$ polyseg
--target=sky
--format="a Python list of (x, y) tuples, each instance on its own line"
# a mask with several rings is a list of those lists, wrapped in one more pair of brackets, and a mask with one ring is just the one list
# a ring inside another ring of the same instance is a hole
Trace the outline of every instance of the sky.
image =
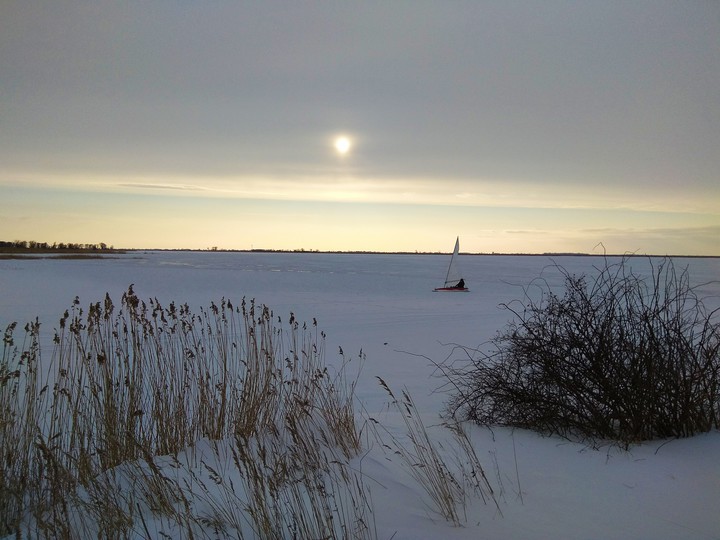
[[(720, 256), (720, 1), (491, 1), (245, 2), (224, 0), (76, 1), (2, 0), (0, 12), (0, 239), (107, 244), (118, 248), (267, 249), (414, 251), (449, 251), (459, 235), (462, 251), (507, 253), (598, 252)], [(350, 147), (342, 154), (334, 143), (346, 137)]]

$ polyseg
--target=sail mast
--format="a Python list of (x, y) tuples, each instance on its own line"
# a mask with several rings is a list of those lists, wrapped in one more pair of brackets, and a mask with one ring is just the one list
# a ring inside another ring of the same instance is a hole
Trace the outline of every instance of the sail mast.
[[(451, 273), (456, 274), (455, 264), (454, 266), (455, 259), (458, 255), (459, 251), (459, 237), (460, 236), (456, 237), (456, 241), (451, 259), (446, 275), (445, 285), (447, 286), (451, 278)], [(455, 279), (455, 275), (453, 275), (453, 281), (458, 281), (459, 279)]]

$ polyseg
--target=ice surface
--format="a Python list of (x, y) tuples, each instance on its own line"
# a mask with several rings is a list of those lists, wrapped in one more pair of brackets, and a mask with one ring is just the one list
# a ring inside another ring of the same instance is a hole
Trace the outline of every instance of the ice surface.
[[(292, 311), (298, 319), (310, 322), (314, 317), (327, 335), (327, 362), (339, 361), (338, 349), (357, 359), (361, 349), (365, 357), (356, 392), (366, 410), (393, 424), (392, 415), (386, 415), (388, 395), (377, 385), (376, 375), (398, 390), (407, 386), (429, 426), (436, 423), (446, 396), (437, 390), (441, 383), (433, 364), (452, 354), (452, 343), (473, 348), (484, 343), (506, 324), (509, 314), (498, 305), (522, 297), (524, 288), (540, 275), (554, 285), (563, 283), (555, 263), (574, 273), (592, 272), (593, 266), (603, 266), (602, 258), (588, 257), (498, 256), (462, 256), (462, 266), (470, 294), (447, 294), (431, 292), (443, 281), (449, 257), (437, 255), (179, 252), (132, 252), (105, 259), (81, 260), (0, 260), (0, 325), (40, 318), (43, 342), (48, 344), (62, 314), (79, 295), (81, 307), (103, 299), (107, 291), (117, 302), (131, 283), (140, 298), (156, 298), (164, 305), (172, 301), (198, 307), (227, 298), (237, 304), (243, 296), (268, 306), (284, 320)], [(364, 465), (377, 482), (373, 494), (379, 538), (524, 538), (531, 539), (586, 538), (720, 538), (720, 433), (715, 432), (685, 440), (644, 444), (628, 452), (596, 450), (527, 432), (473, 428), (471, 436), (486, 470), (503, 478), (502, 517), (492, 505), (471, 506), (465, 527), (453, 528), (429, 510), (409, 478), (394, 471), (395, 463), (369, 460)], [(676, 270), (688, 267), (693, 285), (720, 279), (720, 259), (674, 259)], [(699, 288), (709, 307), (719, 306), (720, 285), (716, 283)], [(647, 258), (630, 259), (634, 269), (641, 273), (650, 270)]]

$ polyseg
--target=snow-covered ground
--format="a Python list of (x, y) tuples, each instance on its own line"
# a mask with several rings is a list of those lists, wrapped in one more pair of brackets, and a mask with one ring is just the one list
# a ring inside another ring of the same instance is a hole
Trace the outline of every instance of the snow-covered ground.
[[(604, 262), (596, 257), (464, 256), (460, 259), (470, 293), (432, 293), (432, 289), (443, 281), (448, 256), (366, 254), (133, 252), (107, 259), (65, 260), (45, 258), (0, 260), (0, 325), (39, 318), (47, 351), (54, 326), (77, 295), (82, 305), (102, 300), (107, 292), (117, 300), (131, 283), (140, 298), (158, 298), (163, 305), (173, 301), (199, 307), (227, 297), (237, 304), (242, 297), (253, 298), (285, 318), (292, 311), (299, 320), (316, 321), (327, 336), (327, 362), (338, 362), (340, 346), (346, 356), (364, 357), (356, 391), (361, 407), (392, 429), (400, 429), (400, 420), (388, 410), (388, 396), (375, 377), (380, 377), (395, 390), (408, 389), (428, 426), (436, 425), (447, 395), (438, 390), (442, 383), (433, 364), (453, 355), (453, 344), (476, 348), (505, 325), (510, 314), (498, 305), (522, 297), (523, 287), (539, 276), (559, 285), (563, 282), (553, 263), (576, 273), (590, 273)], [(369, 479), (379, 539), (492, 538), (558, 539), (563, 538), (655, 538), (720, 539), (720, 433), (714, 432), (685, 440), (652, 442), (631, 448), (628, 452), (607, 448), (597, 450), (524, 431), (470, 427), (472, 442), (499, 497), (499, 508), (471, 501), (462, 527), (452, 527), (429, 508), (424, 493), (396, 459), (377, 453), (367, 454), (362, 469)], [(675, 258), (676, 270), (688, 266), (692, 284), (720, 279), (720, 259)], [(720, 283), (700, 287), (699, 292), (709, 307), (720, 306)], [(649, 260), (635, 257), (630, 263), (638, 273), (648, 272)]]

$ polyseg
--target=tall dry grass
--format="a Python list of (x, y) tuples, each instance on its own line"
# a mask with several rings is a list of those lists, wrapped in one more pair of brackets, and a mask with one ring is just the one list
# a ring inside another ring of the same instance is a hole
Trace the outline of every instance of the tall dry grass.
[[(3, 459), (0, 481), (0, 535), (25, 533), (28, 537), (81, 538), (101, 531), (104, 536), (122, 538), (148, 534), (144, 529), (160, 515), (185, 537), (204, 535), (210, 521), (192, 507), (199, 493), (217, 509), (214, 524), (232, 535), (286, 538), (293, 529), (320, 537), (340, 537), (339, 530), (372, 531), (372, 517), (364, 500), (340, 500), (339, 492), (363, 499), (362, 483), (346, 466), (361, 448), (353, 410), (353, 382), (346, 379), (345, 363), (334, 372), (324, 362), (324, 337), (314, 324), (310, 329), (292, 317), (284, 326), (267, 307), (243, 300), (239, 307), (226, 300), (195, 313), (187, 306), (141, 300), (130, 287), (117, 307), (109, 296), (83, 311), (77, 299), (61, 319), (55, 333), (53, 354), (47, 366), (40, 357), (39, 322), (26, 326), (25, 343), (15, 343), (16, 324), (5, 330), (0, 371), (0, 451)], [(175, 456), (202, 440), (231, 441), (232, 473), (215, 474), (216, 487), (206, 489), (187, 472), (172, 479), (156, 462), (159, 456)], [(243, 486), (220, 486), (230, 474), (242, 478)], [(234, 523), (230, 516), (242, 513), (252, 516), (249, 523)], [(327, 504), (331, 494), (336, 502)]]
[(379, 383), (391, 399), (391, 406), (401, 417), (406, 429), (403, 440), (395, 435), (378, 422), (374, 423), (378, 440), (395, 455), (399, 457), (406, 469), (428, 496), (431, 509), (453, 524), (459, 526), (467, 520), (466, 507), (470, 494), (479, 497), (486, 503), (490, 501), (500, 510), (493, 488), (463, 427), (457, 422), (445, 423), (443, 427), (448, 428), (456, 443), (451, 456), (455, 462), (455, 467), (449, 466), (450, 460), (446, 457), (450, 450), (432, 439), (411, 395), (407, 390), (403, 390), (399, 399), (383, 378), (378, 377)]
[[(187, 304), (162, 306), (157, 299), (141, 300), (130, 286), (117, 306), (109, 296), (83, 310), (77, 297), (55, 327), (50, 360), (41, 356), (39, 320), (27, 325), (22, 342), (16, 341), (17, 324), (5, 328), (0, 366), (0, 535), (33, 538), (377, 538), (371, 495), (359, 462), (364, 440), (371, 446), (387, 437), (378, 429), (361, 434), (365, 420), (355, 414), (355, 380), (350, 376), (352, 360), (341, 354), (336, 367), (325, 362), (325, 337), (316, 324), (301, 324), (293, 314), (284, 322), (267, 307), (244, 299), (238, 306), (225, 299), (194, 312)], [(403, 404), (410, 447), (395, 443), (446, 518), (456, 525), (463, 521), (457, 511), (469, 488), (495, 498), (463, 432), (460, 447), (475, 470), (454, 477), (414, 414), (412, 399), (404, 392)], [(470, 485), (461, 477), (482, 479)]]

